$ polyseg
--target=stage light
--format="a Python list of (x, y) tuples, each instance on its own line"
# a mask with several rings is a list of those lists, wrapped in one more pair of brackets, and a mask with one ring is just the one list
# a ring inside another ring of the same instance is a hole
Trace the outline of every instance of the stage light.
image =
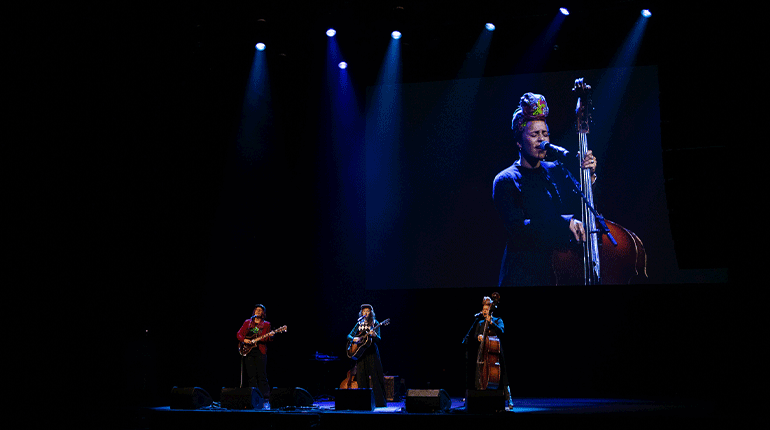
[(264, 43), (257, 43), (255, 46), (256, 49), (260, 51), (263, 51), (266, 47)]
[(339, 68), (344, 70), (345, 69), (346, 69), (348, 65), (347, 63), (343, 61), (344, 62), (340, 62), (338, 65)]
[(495, 25), (491, 23), (487, 23), (485, 26), (485, 28), (489, 31), (494, 31), (496, 27), (495, 26)]
[(329, 37), (334, 37), (336, 34), (336, 30), (335, 30), (332, 28), (331, 28), (326, 31), (326, 35)]
[(651, 12), (647, 9), (643, 9), (641, 12), (642, 16), (646, 18), (649, 18), (651, 16)]
[(391, 34), (392, 38), (395, 39), (400, 39), (402, 35), (401, 34), (399, 31), (393, 31)]
[(560, 7), (560, 11), (564, 16), (569, 15), (569, 12), (567, 8), (562, 7), (561, 9)]

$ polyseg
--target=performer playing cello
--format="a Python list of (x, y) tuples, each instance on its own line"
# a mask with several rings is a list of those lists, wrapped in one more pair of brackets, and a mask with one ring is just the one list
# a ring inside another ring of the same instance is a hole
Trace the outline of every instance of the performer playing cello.
[(505, 390), (508, 408), (512, 407), (512, 403), (504, 355), (502, 346), (504, 338), (504, 324), (503, 319), (492, 315), (499, 301), (499, 293), (493, 293), (492, 297), (486, 296), (482, 298), (482, 310), (477, 314), (475, 320), (464, 341), (466, 348), (466, 389), (471, 390)]
[[(545, 160), (547, 151), (543, 146), (550, 141), (549, 129), (546, 120), (549, 110), (544, 96), (527, 92), (521, 97), (519, 107), (514, 113), (512, 121), (513, 141), (520, 153), (519, 159), (496, 176), (493, 186), (493, 201), (500, 215), (507, 233), (506, 247), (502, 261), (499, 277), (499, 286), (538, 286), (555, 284), (551, 260), (554, 250), (568, 245), (571, 239), (578, 243), (586, 240), (586, 234), (582, 221), (575, 215), (580, 213), (581, 204), (579, 196), (572, 191), (573, 185), (556, 164)], [(591, 172), (593, 182), (596, 177), (594, 173), (597, 161), (592, 152), (588, 150), (580, 167)]]

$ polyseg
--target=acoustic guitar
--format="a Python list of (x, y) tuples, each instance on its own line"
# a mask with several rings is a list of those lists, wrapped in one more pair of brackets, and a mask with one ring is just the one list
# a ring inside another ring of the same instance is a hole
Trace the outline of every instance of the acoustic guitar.
[(375, 330), (380, 327), (388, 325), (390, 323), (390, 319), (386, 319), (386, 320), (374, 325), (371, 329), (361, 336), (359, 336), (361, 340), (357, 343), (349, 339), (346, 347), (347, 357), (357, 361), (364, 353), (368, 347), (372, 344), (373, 340), (369, 333), (370, 331)]

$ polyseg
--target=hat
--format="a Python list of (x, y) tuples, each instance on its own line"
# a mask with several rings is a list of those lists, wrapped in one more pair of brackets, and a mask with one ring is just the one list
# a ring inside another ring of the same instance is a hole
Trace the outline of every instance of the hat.
[(362, 304), (360, 308), (362, 311), (365, 308), (369, 308), (372, 312), (373, 310), (373, 306), (369, 304)]
[(527, 122), (535, 120), (544, 120), (548, 115), (549, 110), (544, 96), (528, 92), (523, 95), (520, 100), (518, 109), (514, 112), (512, 122), (512, 130), (519, 132), (523, 130)]

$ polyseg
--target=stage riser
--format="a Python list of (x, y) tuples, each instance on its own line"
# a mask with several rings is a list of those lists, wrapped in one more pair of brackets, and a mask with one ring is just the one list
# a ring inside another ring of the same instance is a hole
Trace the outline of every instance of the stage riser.
[(361, 428), (363, 422), (367, 430), (388, 430), (412, 428), (451, 429), (463, 429), (476, 428), (479, 422), (483, 422), (485, 427), (496, 428), (536, 429), (567, 428), (574, 426), (576, 421), (593, 429), (648, 428), (673, 422), (706, 425), (708, 418), (701, 416), (682, 416), (678, 414), (633, 414), (617, 413), (595, 414), (529, 414), (505, 413), (483, 414), (455, 413), (425, 413), (327, 412), (323, 413), (311, 412), (211, 411), (179, 411), (153, 412), (143, 419), (141, 428), (146, 430), (163, 429), (197, 430), (202, 429), (231, 430), (260, 429), (283, 429), (292, 430), (313, 429), (332, 430)]

